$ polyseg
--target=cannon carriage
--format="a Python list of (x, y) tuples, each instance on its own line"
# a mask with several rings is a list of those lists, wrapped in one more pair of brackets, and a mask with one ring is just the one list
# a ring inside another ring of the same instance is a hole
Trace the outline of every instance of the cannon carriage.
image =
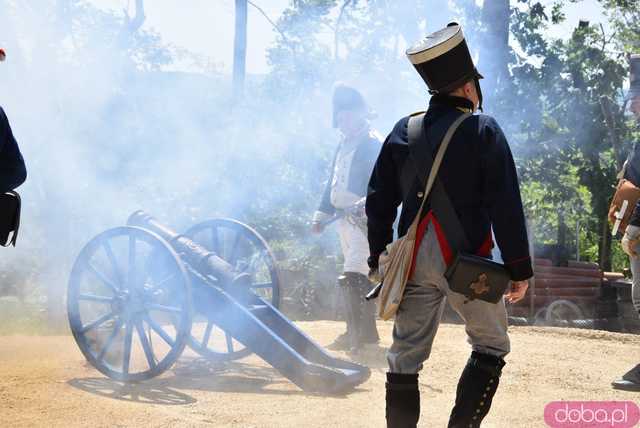
[(220, 362), (234, 360), (255, 353), (304, 390), (327, 393), (348, 391), (369, 378), (369, 368), (333, 357), (285, 317), (278, 309), (280, 294), (279, 274), (270, 249), (262, 237), (248, 226), (234, 220), (218, 219), (197, 224), (180, 235), (141, 210), (131, 215), (126, 226), (108, 230), (96, 236), (82, 249), (73, 267), (69, 282), (67, 301), (71, 331), (82, 353), (93, 366), (108, 377), (127, 382), (141, 381), (160, 375), (174, 364), (187, 346), (208, 360)]

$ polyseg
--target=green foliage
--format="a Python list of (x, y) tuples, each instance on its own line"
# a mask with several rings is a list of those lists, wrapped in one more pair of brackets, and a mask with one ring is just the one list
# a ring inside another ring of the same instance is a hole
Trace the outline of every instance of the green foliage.
[[(526, 2), (526, 6), (514, 9), (511, 26), (513, 34), (527, 57), (521, 57), (512, 70), (519, 97), (530, 101), (515, 116), (525, 119), (520, 121), (520, 133), (515, 144), (525, 149), (520, 152), (520, 169), (525, 185), (531, 191), (525, 192), (528, 206), (530, 216), (536, 220), (536, 236), (541, 235), (545, 241), (551, 239), (551, 231), (557, 228), (558, 216), (550, 215), (554, 210), (565, 213), (564, 220), (568, 226), (578, 221), (587, 228), (584, 256), (600, 261), (605, 268), (610, 268), (609, 243), (602, 240), (608, 208), (617, 172), (630, 146), (630, 130), (625, 124), (622, 110), (618, 106), (627, 73), (623, 55), (614, 51), (616, 34), (611, 35), (594, 26), (581, 26), (575, 29), (571, 37), (566, 40), (548, 40), (544, 33), (549, 25), (563, 19), (559, 3), (552, 5), (551, 18), (542, 3)], [(618, 253), (616, 248), (615, 267), (620, 269)], [(531, 58), (536, 58), (541, 65), (532, 65)], [(540, 192), (534, 189), (544, 189), (544, 198)]]

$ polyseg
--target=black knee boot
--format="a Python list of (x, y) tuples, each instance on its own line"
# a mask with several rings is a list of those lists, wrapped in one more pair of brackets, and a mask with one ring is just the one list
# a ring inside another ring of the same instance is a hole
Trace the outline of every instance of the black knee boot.
[(327, 346), (328, 349), (335, 350), (350, 350), (355, 344), (356, 332), (355, 334), (354, 316), (351, 305), (352, 298), (351, 296), (352, 292), (350, 289), (347, 277), (343, 274), (338, 277), (337, 282), (338, 297), (340, 300), (338, 303), (338, 310), (343, 317), (346, 325), (346, 331), (335, 339), (334, 342)]
[(418, 374), (407, 374), (387, 373), (386, 392), (386, 414), (387, 428), (416, 428), (420, 413), (420, 398), (418, 386)]
[(612, 386), (616, 389), (624, 390), (629, 391), (640, 391), (640, 363), (623, 375), (621, 379), (612, 382)]
[(378, 343), (379, 337), (377, 330), (375, 314), (375, 303), (366, 301), (365, 297), (372, 287), (371, 283), (365, 275), (355, 272), (346, 272), (344, 274), (351, 297), (351, 306), (355, 327), (356, 336), (355, 339), (356, 345)]
[(448, 428), (479, 428), (484, 417), (488, 414), (494, 394), (497, 390), (501, 371), (505, 363), (502, 358), (486, 354), (482, 354), (474, 351), (468, 361), (464, 369), (458, 384), (455, 404), (451, 414)]

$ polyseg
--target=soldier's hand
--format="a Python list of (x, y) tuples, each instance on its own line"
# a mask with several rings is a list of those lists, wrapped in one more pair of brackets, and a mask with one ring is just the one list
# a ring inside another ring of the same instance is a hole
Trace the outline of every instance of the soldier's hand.
[(626, 230), (621, 243), (622, 248), (625, 253), (631, 257), (636, 258), (638, 257), (637, 247), (640, 242), (640, 228), (637, 226), (629, 225)]
[(312, 233), (317, 234), (323, 233), (324, 227), (321, 222), (312, 222), (311, 227), (311, 229)]
[(509, 291), (505, 295), (508, 303), (515, 303), (523, 299), (525, 295), (528, 288), (528, 280), (522, 281), (511, 281)]

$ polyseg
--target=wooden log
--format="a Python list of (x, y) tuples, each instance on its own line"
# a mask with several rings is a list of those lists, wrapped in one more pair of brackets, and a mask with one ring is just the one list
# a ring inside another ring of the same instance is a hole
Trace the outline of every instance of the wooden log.
[(589, 277), (594, 277), (601, 278), (603, 273), (598, 270), (594, 270), (577, 268), (562, 267), (536, 266), (534, 270), (535, 275), (538, 276), (539, 274), (558, 275), (570, 276)]
[(580, 276), (560, 275), (556, 275), (541, 273), (535, 274), (536, 279), (543, 280), (548, 280), (552, 281), (556, 280), (567, 281), (571, 281), (586, 282), (596, 284), (603, 284), (606, 280), (598, 277), (590, 276)]
[(599, 264), (594, 262), (574, 261), (570, 261), (572, 260), (568, 261), (568, 267), (573, 268), (585, 269), (594, 270), (600, 270)]
[[(538, 287), (535, 291), (535, 296), (553, 296), (560, 297), (583, 296), (599, 296), (600, 291), (600, 287), (591, 287), (569, 288), (544, 288)], [(529, 297), (530, 293), (528, 290), (526, 296)]]
[[(539, 308), (540, 307), (546, 306), (555, 301), (560, 300), (566, 300), (571, 302), (583, 308), (593, 308), (597, 300), (597, 296), (564, 296), (560, 297), (554, 296), (535, 296), (534, 298), (535, 306)], [(512, 305), (516, 306), (528, 306), (529, 302), (529, 299), (524, 299)]]
[(601, 280), (598, 278), (591, 278), (587, 277), (566, 279), (564, 278), (543, 278), (537, 277), (536, 282), (537, 288), (567, 288), (590, 287), (601, 287)]
[(603, 277), (610, 281), (614, 281), (623, 279), (625, 278), (624, 274), (616, 272), (603, 272)]

